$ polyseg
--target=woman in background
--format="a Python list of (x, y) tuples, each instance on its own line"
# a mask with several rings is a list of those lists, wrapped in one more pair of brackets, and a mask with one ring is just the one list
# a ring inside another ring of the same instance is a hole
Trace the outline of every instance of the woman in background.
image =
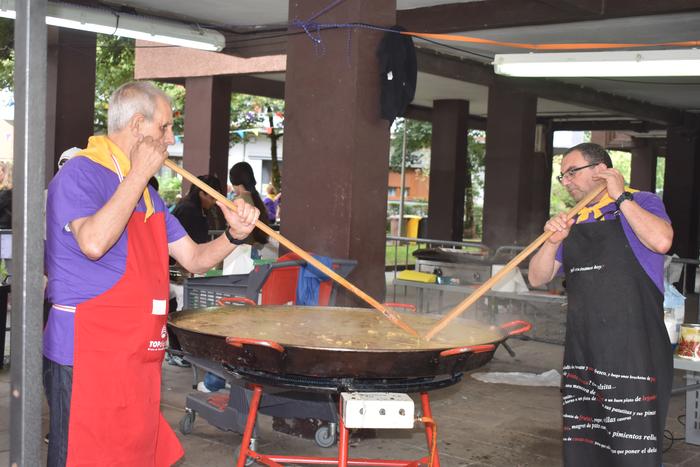
[[(266, 207), (259, 193), (256, 188), (256, 182), (252, 168), (247, 162), (240, 162), (233, 165), (229, 172), (229, 179), (236, 197), (242, 198), (247, 203), (255, 206), (262, 213), (266, 212)], [(258, 250), (262, 249), (263, 245), (267, 244), (269, 239), (267, 234), (263, 232), (259, 229), (255, 229), (246, 240), (246, 243), (252, 245), (251, 254), (252, 259), (259, 259), (260, 257)], [(268, 225), (270, 225), (266, 215), (259, 218)]]
[(0, 229), (12, 229), (12, 166), (11, 162), (0, 162)]

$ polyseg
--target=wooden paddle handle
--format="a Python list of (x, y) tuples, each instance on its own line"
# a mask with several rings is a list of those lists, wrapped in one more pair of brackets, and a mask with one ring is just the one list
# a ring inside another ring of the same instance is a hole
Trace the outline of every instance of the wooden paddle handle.
[[(259, 220), (255, 222), (255, 226), (273, 238), (303, 259), (308, 263), (320, 270), (329, 277), (380, 312), (393, 323), (408, 333), (415, 337), (419, 337), (418, 333), (406, 323), (399, 318), (398, 314), (388, 309), (376, 300), (364, 292), (295, 244), (264, 223)], [(236, 211), (236, 207), (230, 200), (184, 169), (180, 167), (170, 160), (166, 158), (164, 165), (194, 184), (211, 196), (225, 204), (231, 210)]]
[[(545, 231), (539, 237), (523, 250), (502, 268), (459, 304), (444, 317), (425, 335), (425, 339), (429, 340), (445, 327), (455, 318), (462, 313), (486, 293), (506, 275), (538, 248), (555, 232), (552, 231)], [(600, 185), (583, 198), (578, 204), (569, 211), (566, 215), (567, 220), (572, 219), (579, 211), (585, 207), (605, 189), (607, 185)]]

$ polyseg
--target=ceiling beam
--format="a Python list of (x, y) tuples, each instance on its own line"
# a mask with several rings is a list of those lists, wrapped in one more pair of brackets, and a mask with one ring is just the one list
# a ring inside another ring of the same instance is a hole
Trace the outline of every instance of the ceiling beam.
[[(584, 8), (564, 8), (552, 5), (559, 2), (549, 1), (537, 2), (518, 0), (487, 0), (483, 1), (449, 4), (397, 11), (397, 23), (412, 32), (450, 33), (489, 29), (576, 22), (627, 17), (668, 14), (700, 10), (700, 0), (607, 0), (602, 3), (602, 11), (591, 8), (596, 2), (587, 0), (583, 2)], [(578, 1), (566, 0), (567, 5), (580, 4)]]
[(244, 75), (233, 75), (231, 78), (231, 93), (240, 93), (279, 99), (284, 99), (285, 82), (281, 81), (278, 81)]
[(513, 78), (496, 75), (490, 65), (466, 59), (461, 59), (440, 54), (424, 49), (417, 49), (418, 71), (453, 79), (489, 86), (498, 81), (540, 97), (566, 103), (571, 103), (597, 109), (605, 110), (641, 119), (647, 121), (670, 125), (681, 124), (686, 117), (684, 111), (643, 102), (609, 93), (598, 91), (593, 89), (561, 82), (552, 79), (532, 78)]
[(572, 120), (560, 121), (554, 120), (552, 123), (552, 129), (555, 131), (632, 131), (638, 133), (647, 133), (652, 130), (659, 130), (666, 129), (666, 126), (656, 123), (652, 123), (644, 121), (622, 120)]
[(594, 13), (601, 14), (605, 11), (605, 0), (527, 0), (529, 1), (548, 5), (548, 6), (571, 11), (576, 12)]
[[(409, 105), (405, 113), (405, 118), (415, 120), (432, 122), (432, 114), (433, 108), (415, 105)], [(483, 117), (472, 115), (468, 115), (467, 125), (469, 129), (481, 130), (485, 131), (487, 119)]]

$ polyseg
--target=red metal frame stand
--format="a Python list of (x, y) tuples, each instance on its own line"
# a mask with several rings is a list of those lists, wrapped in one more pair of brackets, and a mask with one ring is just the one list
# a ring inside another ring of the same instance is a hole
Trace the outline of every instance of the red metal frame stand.
[[(416, 467), (429, 464), (429, 455), (415, 460), (399, 460), (352, 458), (348, 458), (349, 430), (344, 426), (342, 410), (342, 400), (339, 406), (339, 429), (338, 458), (326, 457), (300, 456), (268, 455), (262, 454), (250, 449), (250, 443), (263, 390), (261, 386), (253, 384), (253, 395), (243, 436), (239, 456), (237, 460), (237, 467), (244, 467), (246, 458), (250, 457), (263, 464), (272, 467), (283, 467), (283, 463), (305, 464), (312, 465), (338, 465), (339, 467), (356, 466), (399, 467)], [(429, 396), (427, 392), (421, 392), (421, 403), (424, 416), (432, 419), (432, 412), (430, 406)], [(433, 428), (425, 423), (425, 432), (429, 454), (431, 449), (434, 438)], [(435, 449), (434, 467), (440, 466), (438, 453)]]

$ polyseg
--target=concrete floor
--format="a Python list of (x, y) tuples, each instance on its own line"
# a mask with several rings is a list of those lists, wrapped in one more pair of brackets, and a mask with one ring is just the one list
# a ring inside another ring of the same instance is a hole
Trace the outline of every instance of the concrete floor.
[[(561, 465), (561, 419), (559, 388), (518, 386), (483, 383), (466, 374), (462, 382), (454, 386), (431, 393), (434, 416), (438, 424), (438, 442), (441, 464), (448, 467), (467, 466), (522, 466), (553, 467)], [(186, 455), (177, 465), (181, 467), (213, 467), (234, 465), (233, 452), (240, 442), (240, 435), (215, 429), (200, 418), (196, 420), (191, 435), (182, 435), (177, 427), (184, 413), (185, 395), (192, 390), (192, 371), (167, 365), (163, 365), (163, 386), (162, 407), (163, 413), (182, 441)], [(515, 359), (500, 347), (491, 363), (477, 371), (511, 371), (540, 373), (552, 369), (561, 370), (563, 347), (554, 344), (510, 339), (516, 355)], [(349, 456), (397, 459), (418, 458), (428, 454), (423, 431), (415, 430), (379, 430), (375, 439), (353, 440)], [(670, 467), (700, 465), (700, 447), (683, 442), (684, 430), (685, 396), (673, 397), (666, 427), (676, 440), (673, 445), (667, 440), (664, 447), (671, 446), (664, 455), (664, 465)], [(295, 438), (272, 431), (270, 417), (262, 416), (260, 420), (261, 440), (260, 453), (335, 456), (336, 448), (323, 449), (316, 446), (313, 441)], [(7, 467), (9, 456), (9, 372), (7, 368), (0, 372), (0, 467)], [(511, 307), (497, 310), (497, 319), (508, 319), (514, 314), (524, 314), (534, 320), (535, 327), (541, 321), (557, 333), (552, 324), (562, 320), (559, 310), (530, 310)], [(676, 372), (675, 386), (683, 385), (682, 372)], [(414, 296), (398, 297), (410, 303)], [(477, 315), (489, 314), (483, 310), (474, 310)]]

